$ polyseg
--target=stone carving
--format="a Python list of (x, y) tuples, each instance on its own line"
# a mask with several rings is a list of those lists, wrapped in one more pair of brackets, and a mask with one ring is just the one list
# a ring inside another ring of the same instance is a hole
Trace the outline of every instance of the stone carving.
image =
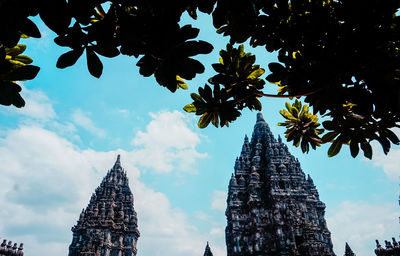
[(375, 254), (378, 256), (400, 256), (400, 246), (398, 242), (396, 241), (394, 237), (392, 239), (392, 243), (389, 241), (385, 240), (385, 247), (387, 248), (383, 248), (380, 244), (378, 240), (376, 240), (376, 244), (377, 248), (375, 250)]
[(121, 166), (119, 154), (113, 167), (104, 178), (100, 185), (92, 196), (88, 205), (82, 212), (76, 225), (72, 227), (73, 237), (68, 256), (136, 256), (137, 252), (136, 245), (137, 240), (140, 234), (137, 228), (137, 215), (134, 209), (133, 202), (133, 196), (129, 187), (128, 179), (124, 170)]
[(9, 241), (8, 244), (6, 239), (4, 239), (2, 243), (0, 245), (0, 256), (22, 256), (24, 255), (23, 248), (23, 243), (20, 243), (19, 248), (15, 242), (13, 245), (12, 241)]
[[(250, 142), (246, 135), (241, 154), (237, 159), (235, 163), (234, 173), (229, 184), (226, 215), (227, 216), (226, 239), (228, 256), (273, 256), (277, 255), (306, 256), (334, 256), (330, 232), (327, 228), (324, 216), (325, 210), (325, 204), (320, 201), (318, 192), (310, 176), (306, 178), (297, 159), (290, 154), (280, 138), (275, 139), (261, 113), (257, 113), (257, 120)], [(251, 159), (248, 165), (242, 164)]]

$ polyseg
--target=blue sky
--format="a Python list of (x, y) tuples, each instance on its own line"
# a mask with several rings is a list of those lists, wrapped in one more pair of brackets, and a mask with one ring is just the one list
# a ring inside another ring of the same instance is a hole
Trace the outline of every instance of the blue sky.
[[(26, 108), (0, 107), (0, 175), (0, 237), (25, 243), (26, 253), (32, 256), (65, 255), (72, 236), (70, 229), (75, 223), (82, 208), (86, 206), (92, 193), (115, 160), (117, 154), (121, 154), (122, 164), (128, 172), (138, 214), (141, 236), (138, 242), (139, 256), (174, 255), (202, 255), (207, 240), (216, 256), (224, 256), (225, 194), (236, 156), (239, 156), (245, 133), (251, 136), (256, 116), (256, 112), (244, 111), (241, 117), (228, 128), (197, 128), (197, 117), (182, 112), (182, 107), (191, 101), (189, 96), (213, 74), (210, 64), (218, 61), (218, 51), (226, 46), (227, 39), (215, 34), (208, 17), (201, 15), (194, 25), (201, 28), (200, 38), (213, 43), (215, 49), (210, 55), (197, 58), (206, 64), (206, 72), (188, 83), (189, 91), (179, 90), (174, 94), (157, 85), (153, 77), (144, 78), (139, 75), (135, 59), (122, 56), (112, 59), (103, 58), (104, 72), (100, 79), (92, 78), (87, 71), (85, 57), (81, 58), (75, 66), (62, 70), (55, 68), (57, 57), (68, 50), (53, 44), (54, 35), (43, 24), (39, 25), (43, 38), (26, 40), (28, 47), (27, 52), (42, 69), (36, 79), (23, 84), (23, 94), (27, 102)], [(374, 159), (370, 161), (359, 156), (355, 159), (351, 158), (347, 148), (335, 158), (327, 158), (327, 146), (305, 155), (298, 149), (288, 145), (292, 154), (299, 158), (304, 172), (312, 176), (320, 194), (321, 200), (327, 204), (326, 215), (336, 254), (342, 256), (346, 240), (357, 255), (373, 255), (374, 239), (386, 240), (398, 234), (398, 195), (400, 147), (394, 147), (388, 156), (384, 156), (379, 146), (375, 145)], [(276, 137), (285, 130), (275, 124), (283, 120), (278, 113), (286, 100), (262, 99), (264, 117)], [(245, 48), (257, 55), (257, 63), (266, 68), (268, 63), (274, 60), (274, 55), (267, 55), (262, 48), (255, 49)], [(271, 93), (276, 89), (274, 85), (266, 85)]]

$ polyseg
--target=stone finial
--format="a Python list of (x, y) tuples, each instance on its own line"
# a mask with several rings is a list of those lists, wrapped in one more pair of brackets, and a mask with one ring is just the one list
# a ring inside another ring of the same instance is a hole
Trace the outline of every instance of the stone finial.
[(258, 112), (257, 115), (257, 123), (260, 122), (265, 122), (265, 121), (261, 112)]
[(346, 241), (345, 248), (345, 252), (344, 256), (356, 256)]
[(118, 153), (116, 161), (114, 165), (114, 169), (118, 167), (121, 167), (120, 157), (120, 153), (119, 155)]
[(207, 243), (204, 254), (203, 256), (213, 256), (213, 252), (212, 254), (210, 247), (209, 246), (208, 240)]
[(282, 143), (282, 140), (280, 135), (278, 135), (278, 142), (281, 143)]

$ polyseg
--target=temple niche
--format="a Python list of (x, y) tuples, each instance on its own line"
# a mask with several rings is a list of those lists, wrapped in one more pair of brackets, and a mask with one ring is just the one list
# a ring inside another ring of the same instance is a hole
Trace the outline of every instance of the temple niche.
[(129, 185), (126, 173), (121, 166), (120, 159), (119, 154), (112, 169), (108, 171), (100, 185), (93, 194), (87, 207), (81, 213), (76, 225), (72, 227), (73, 237), (68, 256), (136, 256), (137, 253), (136, 244), (140, 234), (137, 227), (137, 215), (134, 209), (134, 200)]
[[(320, 201), (318, 192), (311, 177), (304, 174), (297, 159), (290, 154), (287, 147), (280, 138), (275, 139), (261, 113), (258, 114), (251, 140), (245, 136), (241, 154), (236, 160), (234, 171), (229, 184), (226, 215), (227, 219), (226, 236), (226, 243), (228, 256), (273, 256), (277, 255), (306, 256), (334, 256), (331, 234), (327, 227), (324, 216), (325, 212), (325, 204)], [(251, 161), (246, 165), (247, 160)]]

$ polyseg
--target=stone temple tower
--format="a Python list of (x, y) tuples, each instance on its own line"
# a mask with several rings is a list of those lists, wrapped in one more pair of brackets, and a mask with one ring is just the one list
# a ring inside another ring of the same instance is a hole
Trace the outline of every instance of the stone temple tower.
[(283, 255), (298, 256), (334, 256), (331, 239), (331, 234), (328, 230), (324, 216), (325, 204), (320, 201), (318, 192), (310, 176), (306, 178), (297, 159), (290, 154), (286, 145), (281, 141), (280, 136), (276, 141), (261, 113), (258, 113), (251, 141), (245, 137), (240, 157), (236, 159), (234, 170), (230, 181), (228, 194), (226, 215), (227, 217), (226, 240), (228, 256), (279, 256)]
[(137, 226), (137, 215), (134, 209), (134, 201), (133, 196), (129, 187), (127, 175), (120, 163), (120, 157), (119, 154), (113, 167), (104, 178), (99, 187), (95, 190), (86, 209), (83, 210), (76, 225), (72, 228), (73, 236), (72, 242), (69, 248), (69, 252), (68, 256), (136, 256), (137, 252), (136, 245), (137, 240), (140, 235)]

